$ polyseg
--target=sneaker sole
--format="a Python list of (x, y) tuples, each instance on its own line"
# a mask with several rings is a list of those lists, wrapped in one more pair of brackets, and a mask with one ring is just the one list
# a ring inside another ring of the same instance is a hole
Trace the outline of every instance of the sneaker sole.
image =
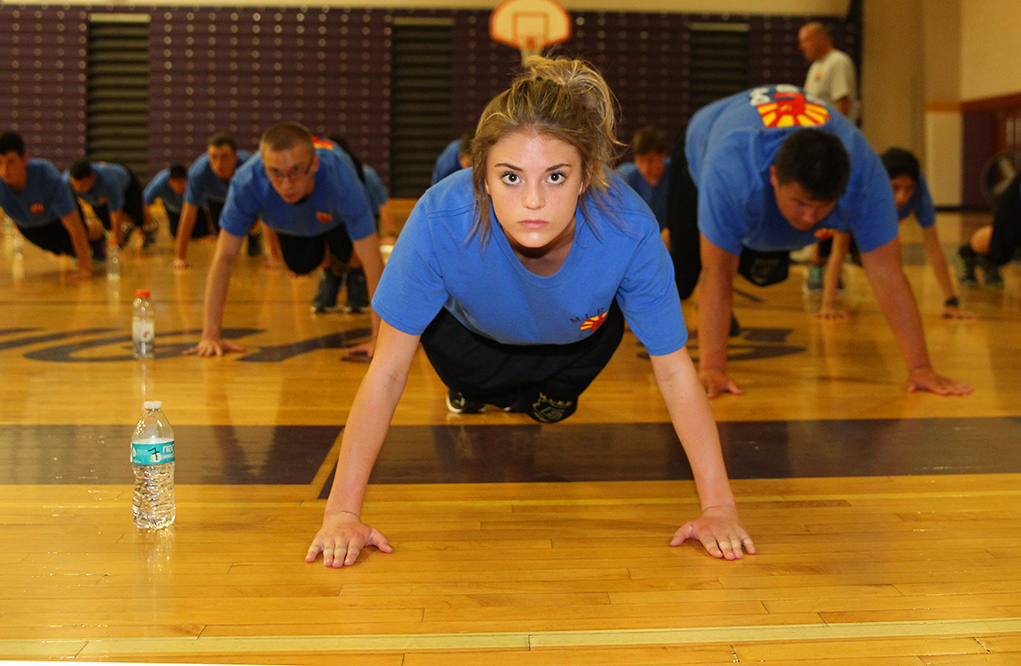
[(455, 408), (450, 401), (449, 392), (445, 397), (445, 403), (448, 409), (451, 413), (458, 414), (479, 414), (483, 413), (485, 408), (480, 409), (476, 411), (472, 411), (461, 409)]

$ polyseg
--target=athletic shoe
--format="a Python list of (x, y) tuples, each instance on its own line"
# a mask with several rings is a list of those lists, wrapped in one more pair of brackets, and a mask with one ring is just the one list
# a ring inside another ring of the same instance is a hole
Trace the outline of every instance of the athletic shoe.
[(315, 313), (337, 312), (337, 297), (342, 284), (342, 277), (339, 277), (330, 270), (324, 270), (319, 283), (317, 292), (311, 304), (311, 311)]
[[(824, 287), (825, 270), (825, 266), (814, 265), (810, 265), (803, 290), (811, 293), (823, 291)], [(837, 291), (842, 292), (845, 290), (842, 271), (838, 281)]]
[(984, 285), (989, 288), (1004, 288), (1004, 281), (998, 267), (990, 262), (986, 256), (982, 256), (979, 261), (979, 265), (983, 269), (984, 275)]
[(808, 269), (806, 280), (804, 284), (804, 290), (808, 292), (818, 292), (823, 290), (824, 271), (824, 267), (819, 265), (810, 265)]
[(369, 307), (369, 301), (366, 277), (364, 271), (360, 268), (349, 270), (345, 279), (347, 290), (347, 296), (345, 312), (357, 314), (362, 312)]
[(262, 256), (262, 232), (254, 234), (248, 234), (247, 256)]
[(446, 398), (446, 404), (449, 411), (456, 414), (481, 414), (485, 409), (485, 403), (479, 400), (466, 397), (461, 393), (449, 388)]
[(976, 268), (978, 264), (978, 255), (969, 244), (963, 244), (958, 251), (958, 255), (961, 261), (961, 271), (957, 279), (962, 287), (974, 288), (978, 286), (978, 282), (976, 274)]

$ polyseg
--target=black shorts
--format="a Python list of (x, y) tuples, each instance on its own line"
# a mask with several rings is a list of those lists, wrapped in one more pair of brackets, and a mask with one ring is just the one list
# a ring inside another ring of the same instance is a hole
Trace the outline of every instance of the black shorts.
[(345, 262), (349, 262), (352, 256), (353, 248), (352, 242), (346, 230), (346, 226), (342, 224), (319, 236), (307, 237), (290, 235), (277, 231), (282, 256), (288, 269), (297, 274), (308, 274), (315, 270), (323, 261), (327, 246), (335, 259)]
[[(19, 230), (28, 241), (44, 250), (60, 255), (76, 256), (72, 238), (61, 220), (56, 219), (42, 226), (25, 228), (18, 226)], [(87, 228), (83, 222), (83, 229), (88, 236)]]
[(989, 261), (995, 265), (1003, 265), (1011, 261), (1021, 245), (1021, 172), (1019, 172), (1011, 182), (998, 201), (996, 207), (993, 223), (992, 235), (990, 240)]
[(667, 225), (670, 235), (670, 253), (674, 266), (675, 278), (679, 294), (682, 300), (691, 296), (698, 282), (702, 267), (700, 252), (700, 234), (698, 226), (698, 190), (691, 177), (685, 155), (685, 127), (678, 134), (673, 148), (667, 207)]
[(503, 408), (513, 407), (544, 423), (560, 421), (574, 413), (580, 395), (604, 368), (620, 344), (624, 329), (624, 316), (615, 301), (601, 326), (589, 337), (571, 344), (523, 345), (503, 344), (469, 330), (446, 310), (442, 309), (420, 338), (426, 354), (442, 381), (451, 389), (472, 398)]

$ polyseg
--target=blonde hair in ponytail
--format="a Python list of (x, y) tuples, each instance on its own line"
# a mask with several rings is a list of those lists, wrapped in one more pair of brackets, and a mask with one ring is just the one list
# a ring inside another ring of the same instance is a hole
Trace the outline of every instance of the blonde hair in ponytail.
[(582, 172), (588, 184), (579, 200), (584, 211), (590, 197), (599, 207), (609, 188), (609, 172), (622, 145), (616, 138), (616, 101), (602, 76), (592, 67), (583, 61), (564, 57), (550, 58), (531, 56), (524, 63), (525, 71), (515, 79), (509, 89), (496, 96), (483, 111), (472, 142), (473, 177), (476, 214), (472, 234), (480, 231), (484, 243), (491, 231), (490, 202), (485, 189), (488, 156), (493, 146), (503, 137), (516, 132), (533, 132), (561, 140), (575, 147), (582, 157)]

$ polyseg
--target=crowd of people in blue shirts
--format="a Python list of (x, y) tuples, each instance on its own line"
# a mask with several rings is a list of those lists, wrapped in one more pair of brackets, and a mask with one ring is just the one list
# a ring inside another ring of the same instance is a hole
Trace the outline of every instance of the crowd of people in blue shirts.
[[(189, 168), (177, 164), (157, 174), (144, 190), (131, 172), (122, 166), (77, 161), (63, 176), (50, 162), (29, 157), (20, 136), (9, 131), (0, 137), (0, 205), (28, 240), (48, 251), (78, 257), (78, 278), (90, 276), (93, 262), (102, 258), (108, 230), (116, 248), (136, 229), (145, 237), (153, 228), (146, 206), (161, 203), (176, 239), (174, 268), (186, 269), (189, 240), (210, 235), (216, 244), (207, 279), (202, 337), (187, 353), (206, 358), (244, 349), (222, 335), (230, 275), (243, 246), (258, 256), (266, 237), (270, 262), (300, 275), (322, 271), (312, 311), (333, 311), (345, 276), (351, 311), (371, 307), (373, 337), (347, 353), (370, 361), (347, 421), (324, 521), (305, 558), (336, 567), (351, 565), (367, 545), (389, 552), (388, 539), (361, 519), (365, 487), (419, 346), (447, 388), (446, 405), (454, 414), (477, 414), (493, 408), (552, 425), (576, 412), (580, 397), (617, 350), (627, 326), (646, 348), (660, 392), (691, 464), (702, 505), (701, 515), (675, 531), (673, 545), (695, 538), (714, 556), (731, 560), (755, 552), (729, 487), (709, 398), (744, 392), (727, 367), (727, 338), (740, 328), (732, 303), (737, 274), (762, 287), (788, 278), (791, 251), (832, 240), (819, 317), (846, 318), (834, 304), (845, 257), (850, 253), (862, 265), (904, 359), (907, 389), (960, 397), (974, 391), (968, 383), (937, 373), (928, 354), (920, 311), (902, 266), (898, 221), (914, 214), (944, 297), (943, 316), (965, 319), (935, 232), (935, 208), (915, 156), (895, 149), (879, 156), (854, 123), (833, 105), (792, 84), (765, 85), (731, 95), (697, 110), (669, 152), (664, 135), (653, 127), (639, 129), (632, 143), (633, 162), (617, 165), (616, 105), (603, 77), (587, 63), (569, 58), (532, 57), (509, 88), (491, 101), (473, 130), (451, 143), (437, 161), (433, 185), (418, 200), (384, 269), (381, 241), (397, 234), (387, 219), (387, 195), (377, 175), (338, 140), (316, 137), (297, 122), (278, 123), (264, 131), (255, 154), (239, 150), (232, 137), (217, 134)], [(960, 252), (966, 268), (985, 267), (986, 285), (1021, 243), (1021, 219), (1005, 223), (1001, 213)], [(691, 359), (681, 301), (697, 293), (699, 355)], [(100, 223), (85, 218), (79, 202), (88, 202)]]

